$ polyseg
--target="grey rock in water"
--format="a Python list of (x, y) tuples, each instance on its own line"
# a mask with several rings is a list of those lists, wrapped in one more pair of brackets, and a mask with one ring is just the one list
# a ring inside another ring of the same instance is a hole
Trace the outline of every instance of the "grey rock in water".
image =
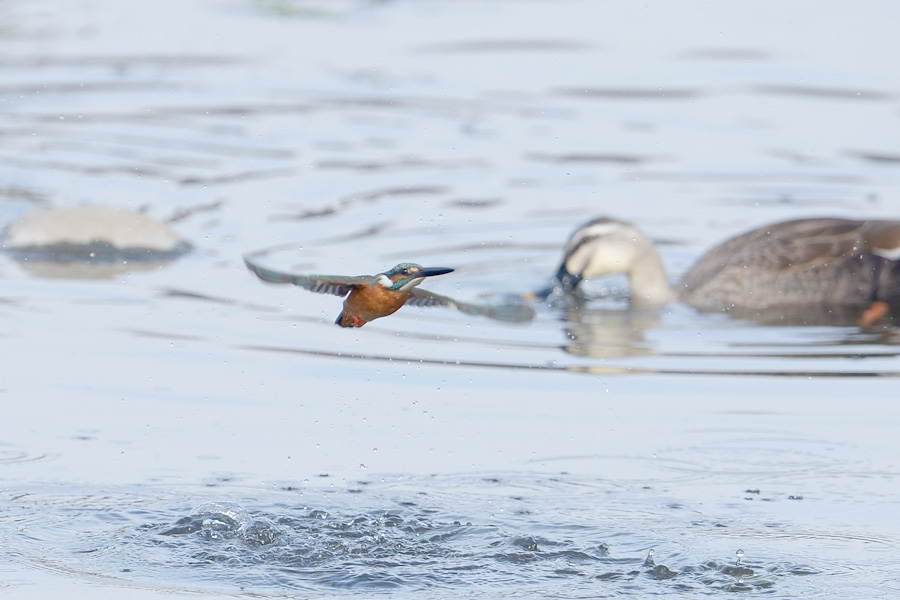
[(153, 269), (190, 251), (191, 245), (179, 237), (171, 228), (149, 216), (138, 212), (103, 206), (83, 206), (74, 208), (33, 210), (8, 226), (3, 237), (3, 249), (37, 275), (51, 277), (105, 278), (129, 271)]

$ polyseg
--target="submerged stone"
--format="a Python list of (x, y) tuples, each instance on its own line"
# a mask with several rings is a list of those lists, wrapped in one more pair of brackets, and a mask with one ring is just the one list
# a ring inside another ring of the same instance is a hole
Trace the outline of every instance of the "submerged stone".
[(3, 238), (3, 249), (37, 275), (51, 277), (102, 278), (129, 271), (155, 268), (190, 251), (191, 245), (179, 237), (171, 228), (149, 216), (138, 212), (103, 206), (84, 206), (72, 208), (37, 210), (29, 212), (6, 228)]

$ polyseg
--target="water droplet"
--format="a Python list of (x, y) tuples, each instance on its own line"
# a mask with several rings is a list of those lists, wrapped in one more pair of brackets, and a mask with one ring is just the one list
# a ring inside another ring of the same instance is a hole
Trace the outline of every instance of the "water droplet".
[(364, 463), (360, 463), (359, 468), (366, 471), (367, 467)]

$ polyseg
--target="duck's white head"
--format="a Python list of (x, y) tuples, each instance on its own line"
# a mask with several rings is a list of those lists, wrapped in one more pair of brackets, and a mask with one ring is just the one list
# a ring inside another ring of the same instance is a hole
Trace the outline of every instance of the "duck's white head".
[(564, 255), (557, 277), (570, 292), (582, 279), (629, 272), (647, 253), (648, 246), (652, 251), (652, 242), (639, 230), (630, 224), (609, 218), (598, 218), (582, 226), (573, 233), (565, 246)]
[(632, 290), (632, 300), (644, 303), (661, 304), (669, 301), (672, 297), (659, 256), (649, 238), (641, 231), (629, 223), (605, 217), (593, 220), (580, 227), (572, 234), (565, 247), (563, 260), (555, 277), (563, 292), (571, 294), (583, 279), (623, 273), (628, 275)]

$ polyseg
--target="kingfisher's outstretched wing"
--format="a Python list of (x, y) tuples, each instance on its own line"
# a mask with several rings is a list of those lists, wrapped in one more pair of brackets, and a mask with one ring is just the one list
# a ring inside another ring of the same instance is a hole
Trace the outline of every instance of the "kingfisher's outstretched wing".
[(247, 267), (257, 275), (263, 281), (296, 285), (316, 293), (332, 294), (338, 296), (346, 296), (355, 286), (366, 285), (371, 281), (373, 276), (345, 276), (312, 274), (306, 275), (292, 274), (265, 268), (255, 264), (246, 258), (244, 260)]
[(536, 313), (531, 306), (521, 303), (512, 303), (492, 305), (467, 303), (455, 300), (449, 297), (418, 288), (411, 289), (411, 295), (405, 304), (415, 306), (434, 306), (439, 305), (454, 308), (465, 314), (476, 315), (509, 322), (524, 322), (532, 320)]

